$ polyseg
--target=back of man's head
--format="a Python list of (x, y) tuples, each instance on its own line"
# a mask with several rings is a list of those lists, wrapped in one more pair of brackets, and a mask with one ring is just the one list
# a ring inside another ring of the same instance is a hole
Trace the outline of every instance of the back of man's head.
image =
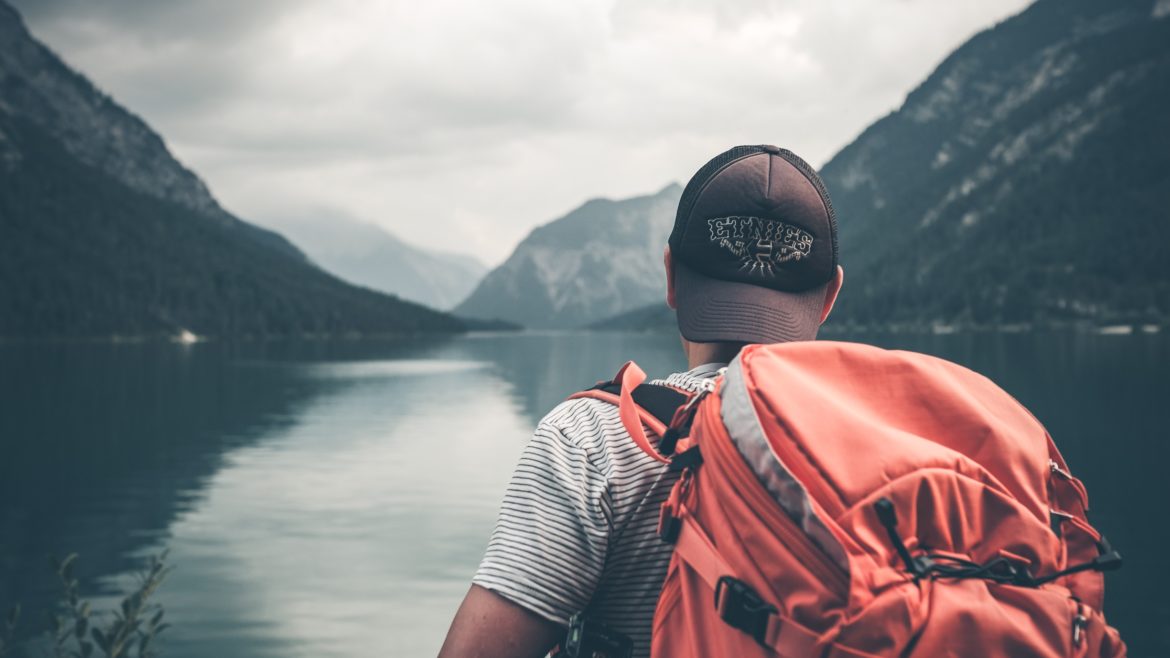
[(680, 332), (686, 340), (698, 343), (767, 343), (813, 339), (836, 291), (833, 285), (839, 285), (836, 217), (822, 181), (809, 165), (788, 150), (766, 146), (737, 146), (713, 158), (692, 177), (682, 194), (669, 244), (673, 273), (674, 298)]

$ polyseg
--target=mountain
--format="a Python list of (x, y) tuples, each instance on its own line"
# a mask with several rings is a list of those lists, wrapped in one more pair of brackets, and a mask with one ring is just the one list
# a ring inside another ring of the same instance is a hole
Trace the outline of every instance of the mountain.
[(470, 255), (427, 250), (407, 244), (381, 227), (352, 218), (338, 212), (322, 211), (298, 220), (281, 220), (281, 230), (308, 254), (310, 259), (328, 271), (350, 282), (387, 293), (434, 308), (451, 309), (471, 292), (486, 272), (487, 267)]
[(602, 331), (631, 332), (635, 333), (670, 331), (677, 329), (676, 313), (663, 302), (654, 303), (610, 316), (591, 323), (587, 328)]
[(197, 335), (247, 336), (458, 331), (465, 325), (447, 315), (346, 283), (322, 271), (280, 235), (243, 222), (219, 206), (203, 182), (169, 153), (162, 139), (143, 122), (75, 72), (29, 34), (16, 10), (0, 1), (0, 338), (77, 338), (174, 335), (187, 330)]
[[(1170, 323), (1170, 131), (1170, 0), (1039, 0), (1025, 11), (973, 37), (952, 53), (895, 111), (873, 124), (821, 168), (839, 220), (840, 260), (847, 274), (829, 326), (984, 327)], [(634, 330), (674, 328), (674, 315), (659, 305), (596, 322), (595, 327)]]
[(622, 200), (593, 199), (563, 217), (533, 230), (503, 264), (488, 274), (470, 296), (456, 308), (456, 314), (474, 318), (499, 318), (534, 328), (577, 328), (664, 297), (665, 281), (661, 255), (672, 226), (682, 187), (673, 183), (655, 194)]
[(838, 214), (846, 286), (834, 312), (837, 324), (946, 324), (950, 325), (1166, 323), (1170, 318), (1170, 205), (1170, 2), (1146, 0), (1040, 0), (1020, 14), (974, 37), (951, 54), (905, 101), (901, 108), (872, 125), (821, 170)]

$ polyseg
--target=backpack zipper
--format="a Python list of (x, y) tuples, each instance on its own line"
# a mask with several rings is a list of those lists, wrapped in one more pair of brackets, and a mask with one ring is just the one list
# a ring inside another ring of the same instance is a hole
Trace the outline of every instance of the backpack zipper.
[(1084, 614), (1084, 605), (1078, 601), (1075, 615), (1073, 619), (1072, 640), (1074, 646), (1079, 648), (1083, 640), (1084, 629), (1088, 625), (1089, 619)]

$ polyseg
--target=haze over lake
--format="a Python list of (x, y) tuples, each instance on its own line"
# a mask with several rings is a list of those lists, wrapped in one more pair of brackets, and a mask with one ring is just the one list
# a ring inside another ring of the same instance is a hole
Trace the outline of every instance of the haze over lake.
[[(163, 634), (165, 655), (175, 658), (218, 656), (434, 656), (480, 557), (512, 466), (539, 417), (569, 393), (609, 376), (629, 357), (655, 375), (684, 367), (676, 337), (609, 333), (524, 333), (399, 342), (0, 346), (0, 607), (22, 600), (29, 629), (36, 630), (55, 586), (44, 556), (79, 551), (84, 593), (105, 608), (145, 557), (169, 545), (175, 570), (158, 596), (174, 626)], [(1170, 537), (1161, 520), (1165, 499), (1170, 343), (1164, 335), (1023, 334), (867, 335), (856, 338), (886, 346), (908, 347), (950, 358), (990, 376), (1029, 407), (1050, 429), (1075, 473), (1087, 482), (1094, 506), (1090, 516), (1127, 559), (1124, 570), (1108, 576), (1107, 614), (1130, 644), (1134, 658), (1170, 655), (1170, 609), (1159, 594), (1169, 586), (1161, 551)]]

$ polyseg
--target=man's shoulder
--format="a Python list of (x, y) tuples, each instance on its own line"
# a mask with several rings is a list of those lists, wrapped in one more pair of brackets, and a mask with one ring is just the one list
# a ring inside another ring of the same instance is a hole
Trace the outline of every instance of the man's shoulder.
[(595, 398), (581, 397), (564, 400), (548, 412), (539, 422), (538, 430), (553, 430), (571, 442), (577, 443), (586, 442), (593, 443), (607, 434), (615, 432), (624, 432), (618, 411), (617, 406), (607, 401)]
[[(595, 417), (618, 418), (617, 406), (613, 402), (593, 397), (583, 397), (567, 398), (549, 411), (540, 421), (540, 425), (553, 428), (572, 431), (579, 428), (579, 420)], [(696, 383), (701, 379), (687, 372), (676, 372), (665, 377), (652, 380), (646, 383), (673, 388), (685, 392), (692, 392), (697, 389)]]

